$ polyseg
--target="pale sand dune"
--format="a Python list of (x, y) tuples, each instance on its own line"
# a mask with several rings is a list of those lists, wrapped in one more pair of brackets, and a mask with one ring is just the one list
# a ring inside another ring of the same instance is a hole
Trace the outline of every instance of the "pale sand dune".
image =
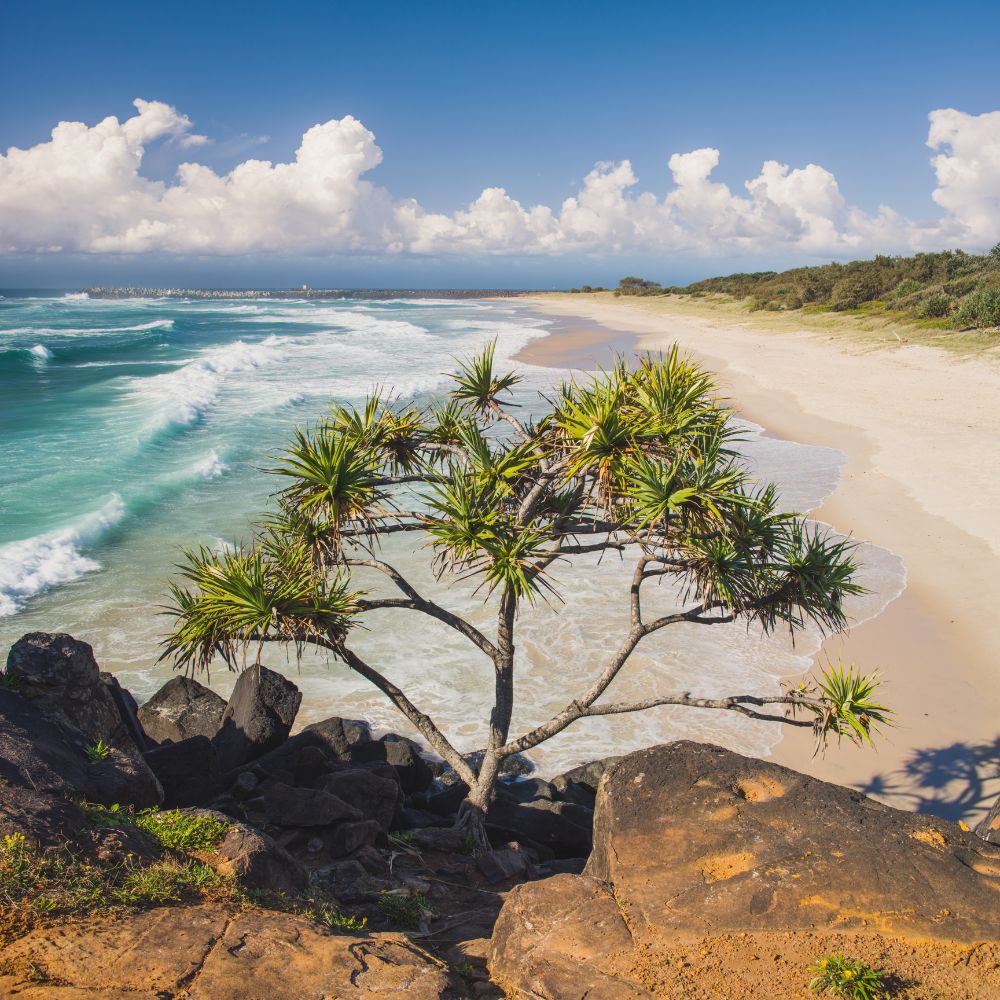
[(896, 711), (898, 726), (880, 741), (878, 751), (832, 747), (824, 758), (811, 758), (811, 740), (804, 731), (790, 729), (774, 754), (779, 761), (830, 780), (863, 788), (900, 807), (919, 806), (973, 824), (1000, 790), (1000, 358), (995, 351), (965, 361), (931, 347), (873, 348), (842, 337), (741, 323), (729, 314), (716, 318), (665, 300), (607, 301), (588, 295), (534, 297), (533, 306), (562, 319), (564, 332), (530, 345), (521, 358), (541, 364), (570, 365), (601, 357), (602, 340), (656, 350), (675, 342), (720, 374), (723, 388), (742, 413), (783, 438), (841, 449), (848, 456), (840, 487), (814, 516), (853, 536), (893, 550), (905, 560), (908, 588), (881, 616), (827, 642), (821, 654), (882, 672), (884, 697)]

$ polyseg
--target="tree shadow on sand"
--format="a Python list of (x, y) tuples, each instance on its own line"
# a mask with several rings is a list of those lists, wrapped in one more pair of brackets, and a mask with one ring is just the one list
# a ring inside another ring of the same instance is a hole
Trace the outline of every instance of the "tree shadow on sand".
[(900, 769), (889, 773), (876, 775), (859, 789), (865, 793), (903, 805), (917, 812), (931, 814), (953, 821), (964, 820), (972, 827), (992, 805), (1000, 793), (1000, 735), (991, 742), (980, 743), (956, 742), (944, 747), (915, 750)]

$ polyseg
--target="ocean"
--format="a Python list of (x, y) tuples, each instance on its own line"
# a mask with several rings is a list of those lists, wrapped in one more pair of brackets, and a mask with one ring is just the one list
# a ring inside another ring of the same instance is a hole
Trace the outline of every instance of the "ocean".
[[(518, 300), (91, 300), (85, 295), (6, 294), (0, 306), (0, 655), (26, 631), (68, 632), (91, 643), (100, 662), (142, 701), (172, 676), (170, 664), (157, 661), (168, 620), (160, 614), (180, 546), (222, 546), (247, 537), (279, 483), (265, 471), (296, 425), (316, 421), (330, 401), (359, 402), (375, 385), (422, 405), (445, 387), (453, 358), (475, 352), (495, 336), (500, 363), (508, 362), (526, 376), (516, 396), (527, 414), (543, 405), (538, 398), (568, 373), (510, 361), (532, 339), (546, 336), (549, 321)], [(607, 556), (561, 565), (555, 575), (565, 603), (527, 609), (519, 622), (515, 732), (544, 720), (591, 678), (627, 628), (628, 564)], [(819, 635), (761, 637), (737, 623), (729, 626), (680, 625), (649, 638), (615, 682), (614, 701), (682, 690), (705, 696), (777, 690), (779, 677), (806, 671), (820, 642)], [(355, 645), (443, 726), (463, 751), (482, 746), (492, 688), (491, 665), (447, 628), (413, 613), (392, 611), (371, 617)], [(543, 773), (677, 737), (713, 741), (746, 753), (765, 755), (778, 740), (780, 727), (717, 712), (664, 708), (645, 714), (579, 722), (533, 754)], [(290, 675), (303, 690), (301, 724), (334, 715), (368, 719), (377, 729), (408, 729), (380, 694), (338, 663), (308, 654), (300, 663), (268, 648), (263, 662)], [(843, 461), (841, 452), (783, 441), (748, 423), (743, 452), (759, 478), (779, 481), (788, 508), (810, 511), (834, 490)], [(416, 585), (452, 608), (488, 623), (492, 611), (467, 583), (434, 579), (420, 542), (395, 536), (384, 551)], [(878, 614), (904, 588), (906, 571), (895, 554), (866, 543), (861, 549), (862, 579), (871, 593), (853, 601), (849, 612), (857, 623)], [(204, 681), (226, 696), (235, 679), (221, 664)], [(663, 585), (653, 600), (669, 608), (676, 595)]]

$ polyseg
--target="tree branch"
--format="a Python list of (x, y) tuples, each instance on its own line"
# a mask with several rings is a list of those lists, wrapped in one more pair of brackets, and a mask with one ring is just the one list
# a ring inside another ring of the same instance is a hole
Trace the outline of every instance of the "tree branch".
[(666, 696), (633, 703), (616, 703), (586, 707), (578, 717), (597, 717), (641, 711), (657, 707), (677, 705), (684, 707), (733, 711), (757, 720), (778, 722), (801, 727), (813, 727), (812, 721), (781, 715), (760, 712), (747, 706), (788, 705), (802, 708), (822, 710), (822, 706), (817, 702), (793, 695), (768, 697), (749, 695), (736, 695), (718, 699), (696, 698), (686, 693), (678, 696)]
[(406, 596), (407, 600), (391, 599), (359, 600), (359, 606), (364, 610), (375, 610), (383, 608), (405, 608), (419, 611), (440, 621), (457, 631), (472, 642), (491, 659), (496, 659), (497, 648), (474, 626), (459, 616), (425, 598), (391, 565), (380, 560), (348, 558), (344, 560), (346, 566), (373, 568), (387, 575)]

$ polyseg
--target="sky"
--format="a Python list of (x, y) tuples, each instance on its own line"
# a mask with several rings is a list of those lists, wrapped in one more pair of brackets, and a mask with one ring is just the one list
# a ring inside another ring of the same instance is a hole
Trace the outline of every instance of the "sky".
[(350, 2), (94, 4), (6, 1), (0, 42), (0, 287), (61, 287), (132, 283), (254, 287), (307, 283), (315, 286), (540, 287), (611, 283), (630, 272), (673, 284), (713, 274), (953, 247), (983, 251), (1000, 239), (1000, 3), (691, 4)]

